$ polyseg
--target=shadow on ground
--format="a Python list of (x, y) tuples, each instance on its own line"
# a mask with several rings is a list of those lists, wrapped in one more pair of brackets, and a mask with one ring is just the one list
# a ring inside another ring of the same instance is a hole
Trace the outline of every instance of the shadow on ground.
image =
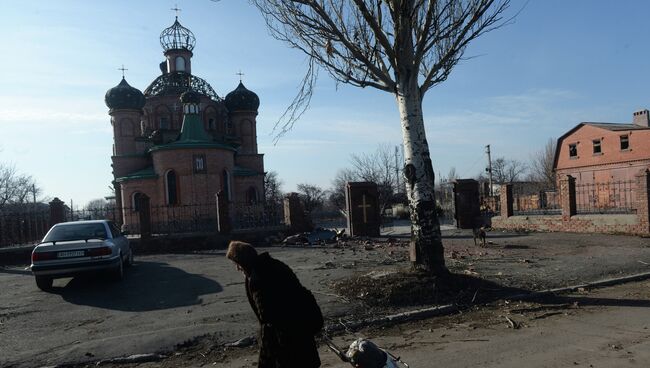
[(201, 295), (220, 293), (223, 289), (221, 285), (215, 281), (202, 276), (188, 273), (165, 263), (148, 262), (137, 262), (130, 268), (126, 269), (124, 279), (120, 282), (114, 282), (103, 276), (74, 277), (62, 287), (56, 286), (63, 281), (56, 280), (52, 292), (60, 295), (65, 301), (78, 305), (84, 305), (113, 310), (141, 312), (195, 305), (202, 303)]

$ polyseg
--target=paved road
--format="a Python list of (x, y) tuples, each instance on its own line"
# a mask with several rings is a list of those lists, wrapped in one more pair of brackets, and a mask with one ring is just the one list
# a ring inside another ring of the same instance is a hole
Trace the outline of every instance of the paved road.
[[(164, 350), (200, 334), (215, 333), (219, 341), (228, 342), (254, 334), (255, 323), (243, 290), (242, 277), (224, 257), (224, 250), (200, 253), (143, 256), (136, 259), (136, 265), (128, 271), (124, 282), (116, 284), (103, 280), (66, 279), (56, 280), (54, 292), (45, 293), (38, 290), (30, 273), (21, 266), (0, 268), (0, 366), (30, 367), (100, 359)], [(566, 234), (525, 234), (489, 233), (490, 244), (485, 248), (474, 248), (470, 232), (447, 232), (444, 239), (448, 266), (457, 272), (470, 271), (490, 280), (519, 287), (540, 288), (597, 280), (622, 273), (631, 274), (649, 270), (650, 250), (647, 239), (617, 236)], [(345, 316), (351, 305), (332, 295), (329, 285), (332, 280), (372, 270), (407, 268), (407, 248), (403, 243), (366, 250), (363, 245), (348, 244), (345, 248), (271, 248), (272, 254), (294, 268), (302, 282), (316, 293), (316, 297), (327, 317)]]

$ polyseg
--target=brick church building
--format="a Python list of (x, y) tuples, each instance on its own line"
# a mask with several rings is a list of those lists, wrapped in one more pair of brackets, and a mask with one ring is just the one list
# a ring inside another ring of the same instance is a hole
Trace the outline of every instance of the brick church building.
[[(116, 202), (121, 208), (122, 221), (127, 227), (136, 225), (140, 200), (143, 196), (149, 199), (153, 222), (158, 217), (167, 215), (153, 213), (155, 208), (194, 208), (191, 215), (210, 219), (216, 215), (214, 209), (217, 193), (222, 190), (229, 201), (254, 204), (262, 200), (264, 172), (263, 154), (258, 153), (256, 125), (259, 103), (259, 97), (241, 83), (224, 98), (219, 97), (209, 83), (192, 73), (192, 60), (195, 38), (192, 32), (181, 25), (177, 16), (174, 24), (161, 32), (160, 41), (165, 59), (160, 65), (161, 74), (142, 92), (128, 84), (124, 77), (118, 85), (107, 91), (105, 101), (109, 109), (114, 138), (112, 165)], [(196, 210), (205, 205), (205, 210)]]

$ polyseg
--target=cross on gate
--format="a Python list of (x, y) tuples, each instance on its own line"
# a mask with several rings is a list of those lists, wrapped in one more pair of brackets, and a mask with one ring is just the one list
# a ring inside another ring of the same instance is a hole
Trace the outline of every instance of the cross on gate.
[(367, 210), (368, 208), (372, 208), (372, 205), (366, 203), (366, 194), (363, 194), (362, 198), (362, 202), (363, 204), (358, 206), (358, 207), (363, 209), (364, 224), (366, 224), (368, 223), (367, 218)]

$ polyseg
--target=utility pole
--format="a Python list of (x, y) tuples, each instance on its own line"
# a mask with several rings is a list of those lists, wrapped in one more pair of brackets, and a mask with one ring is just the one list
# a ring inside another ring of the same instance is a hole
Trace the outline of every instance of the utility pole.
[(491, 154), (490, 147), (489, 143), (486, 147), (486, 151), (488, 159), (488, 167), (486, 170), (488, 171), (489, 183), (489, 194), (491, 198), (493, 195), (493, 184), (492, 173)]

